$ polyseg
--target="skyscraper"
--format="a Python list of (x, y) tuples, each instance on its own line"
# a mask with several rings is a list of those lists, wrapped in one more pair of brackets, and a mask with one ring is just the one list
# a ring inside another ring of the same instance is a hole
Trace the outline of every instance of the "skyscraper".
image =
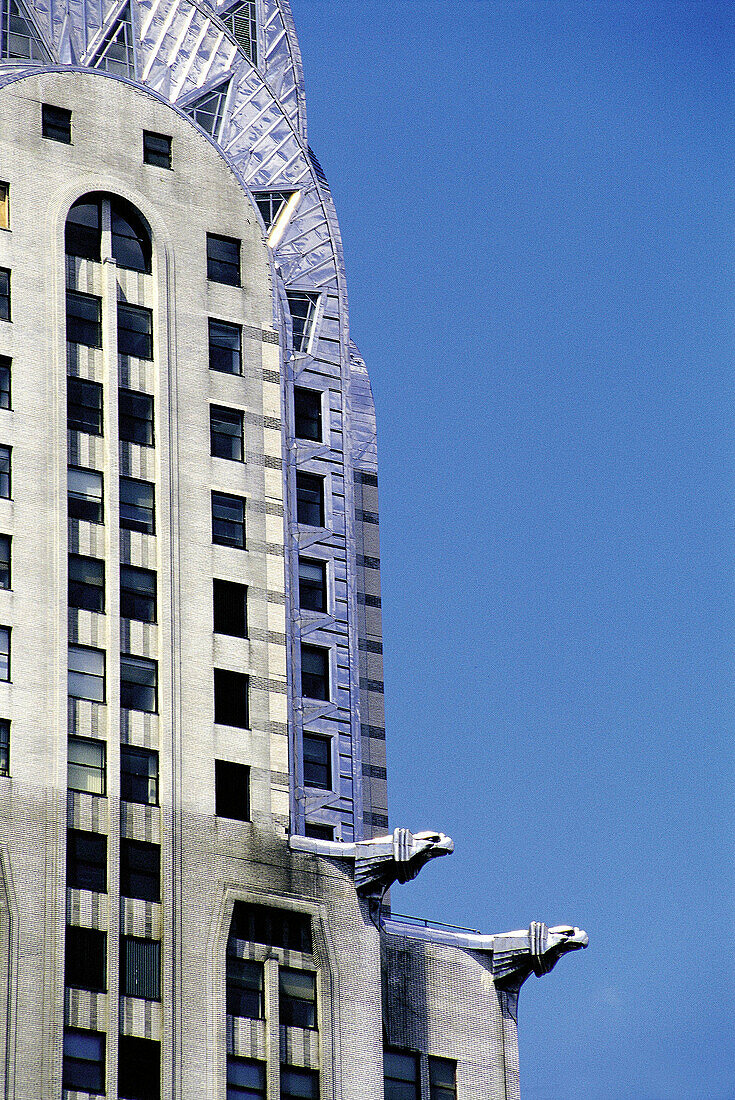
[(99, 1095), (126, 1100), (318, 1097), (339, 1100), (516, 1096), (515, 1002), (521, 981), (587, 941), (581, 930), (537, 925), (498, 937), (392, 919), (386, 890), (453, 846), (441, 833), (388, 832), (382, 683), (375, 420), (367, 372), (350, 336), (339, 231), (326, 179), (308, 144), (299, 52), (287, 0), (253, 0), (216, 7), (190, 0), (125, 0), (121, 3), (2, 1), (0, 8), (0, 1069), (0, 1095), (21, 1100)]

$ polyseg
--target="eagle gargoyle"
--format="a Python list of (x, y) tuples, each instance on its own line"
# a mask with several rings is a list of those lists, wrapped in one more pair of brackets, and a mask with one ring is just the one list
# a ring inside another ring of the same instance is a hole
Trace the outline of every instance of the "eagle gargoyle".
[(587, 947), (589, 940), (585, 931), (572, 926), (562, 925), (549, 928), (542, 922), (532, 922), (527, 930), (519, 930), (492, 936), (492, 973), (497, 983), (519, 985), (532, 973), (539, 976), (549, 973), (564, 954)]

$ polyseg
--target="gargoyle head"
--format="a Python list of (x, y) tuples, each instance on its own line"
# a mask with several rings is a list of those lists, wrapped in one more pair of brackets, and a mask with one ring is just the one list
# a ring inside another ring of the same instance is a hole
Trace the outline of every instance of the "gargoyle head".
[(588, 947), (589, 937), (584, 931), (576, 927), (562, 925), (549, 928), (542, 924), (533, 922), (529, 929), (531, 948), (531, 962), (534, 973), (540, 976), (549, 972), (563, 955), (569, 952)]
[(410, 830), (398, 828), (390, 835), (358, 844), (355, 871), (355, 884), (358, 891), (364, 894), (378, 893), (397, 881), (403, 883), (415, 878), (428, 861), (436, 857), (449, 854), (455, 849), (450, 837), (438, 832), (429, 831), (413, 834)]

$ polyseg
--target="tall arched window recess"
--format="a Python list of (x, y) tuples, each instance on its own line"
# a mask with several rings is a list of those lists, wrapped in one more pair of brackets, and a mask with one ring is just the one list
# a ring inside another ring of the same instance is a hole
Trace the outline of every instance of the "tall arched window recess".
[(72, 205), (67, 218), (65, 230), (65, 250), (68, 255), (95, 261), (111, 258), (122, 268), (147, 273), (151, 273), (152, 247), (150, 231), (141, 214), (126, 200), (108, 193), (94, 192), (83, 196)]

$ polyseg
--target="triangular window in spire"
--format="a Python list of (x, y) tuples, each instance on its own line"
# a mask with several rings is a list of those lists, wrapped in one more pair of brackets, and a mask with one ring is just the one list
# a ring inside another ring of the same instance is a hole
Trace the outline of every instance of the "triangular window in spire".
[(244, 2), (237, 4), (222, 16), (222, 20), (254, 66), (257, 64), (257, 23), (256, 0), (244, 0)]
[(121, 13), (120, 17), (107, 36), (93, 64), (95, 68), (106, 71), (113, 74), (135, 80), (135, 71), (134, 38), (130, 8), (126, 6)]
[(254, 191), (253, 196), (260, 212), (267, 230), (271, 228), (282, 211), (284, 207), (294, 193), (293, 191)]
[(223, 119), (229, 85), (229, 80), (216, 88), (206, 93), (186, 106), (185, 110), (202, 128), (216, 140), (218, 139)]
[(51, 58), (32, 20), (22, 5), (21, 0), (2, 0), (0, 7), (0, 54), (3, 58), (23, 60), (37, 64), (50, 62)]

